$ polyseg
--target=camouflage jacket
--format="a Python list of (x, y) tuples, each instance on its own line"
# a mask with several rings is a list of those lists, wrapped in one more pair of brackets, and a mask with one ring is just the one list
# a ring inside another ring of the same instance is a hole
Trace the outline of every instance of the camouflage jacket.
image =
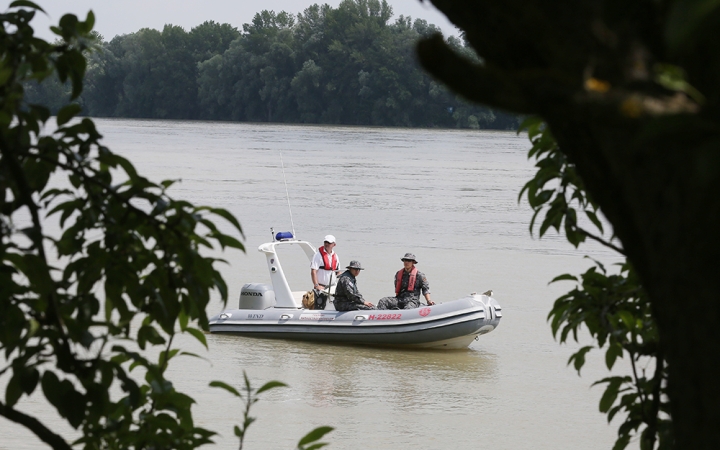
[(358, 291), (356, 283), (356, 279), (349, 271), (346, 271), (339, 277), (335, 292), (335, 302), (343, 302), (363, 304), (366, 302), (363, 297)]

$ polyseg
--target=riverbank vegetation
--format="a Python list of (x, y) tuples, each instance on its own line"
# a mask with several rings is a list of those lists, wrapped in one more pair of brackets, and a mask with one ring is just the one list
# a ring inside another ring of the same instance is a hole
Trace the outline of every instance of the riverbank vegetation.
[[(423, 20), (402, 16), (393, 19), (393, 9), (383, 0), (345, 0), (336, 7), (314, 4), (296, 16), (284, 12), (262, 11), (240, 29), (228, 24), (205, 22), (187, 31), (178, 26), (166, 25), (162, 30), (146, 29), (105, 40), (98, 34), (95, 50), (89, 53), (85, 88), (78, 100), (85, 115), (96, 117), (227, 120), (236, 121), (456, 128), (515, 129), (519, 123), (517, 117), (489, 107), (471, 104), (432, 79), (418, 64), (414, 48), (418, 38), (439, 32), (438, 28)], [(28, 85), (29, 99), (56, 109), (69, 95), (69, 87), (50, 77), (42, 83)], [(475, 59), (474, 53), (461, 39), (451, 36), (445, 42), (457, 52)]]

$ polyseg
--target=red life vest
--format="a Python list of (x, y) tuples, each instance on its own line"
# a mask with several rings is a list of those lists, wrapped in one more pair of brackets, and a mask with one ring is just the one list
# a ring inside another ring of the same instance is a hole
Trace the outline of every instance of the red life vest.
[[(411, 292), (414, 291), (414, 287), (416, 282), (417, 271), (418, 272), (417, 268), (413, 267), (413, 268), (409, 275), (407, 290)], [(399, 295), (401, 288), (403, 274), (405, 270), (401, 269), (396, 275), (396, 296)]]
[(333, 253), (332, 256), (332, 263), (330, 260), (330, 255), (326, 251), (322, 245), (319, 249), (319, 251), (323, 259), (323, 266), (319, 268), (326, 270), (338, 270), (338, 264), (337, 255)]

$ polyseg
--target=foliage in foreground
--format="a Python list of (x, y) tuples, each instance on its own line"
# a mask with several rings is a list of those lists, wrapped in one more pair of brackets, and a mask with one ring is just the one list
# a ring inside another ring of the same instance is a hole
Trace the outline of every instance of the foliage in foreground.
[[(227, 210), (194, 205), (166, 194), (174, 181), (153, 182), (139, 175), (131, 163), (101, 144), (101, 136), (90, 119), (72, 120), (81, 108), (72, 102), (57, 111), (56, 130), (50, 135), (42, 133), (51, 116), (47, 106), (27, 103), (24, 88), (30, 81), (40, 82), (56, 72), (60, 81), (71, 86), (71, 99), (77, 99), (82, 92), (86, 63), (84, 53), (94, 41), (91, 35), (94, 19), (90, 12), (84, 22), (66, 14), (53, 30), (61, 39), (51, 44), (35, 37), (30, 22), (40, 7), (26, 0), (11, 2), (9, 11), (0, 14), (0, 196), (0, 346), (6, 363), (0, 371), (9, 380), (0, 404), (0, 416), (25, 427), (54, 449), (85, 448), (159, 448), (192, 449), (211, 442), (215, 432), (195, 425), (191, 410), (194, 398), (177, 390), (165, 374), (171, 360), (181, 355), (195, 356), (172, 346), (176, 333), (188, 333), (207, 347), (204, 331), (209, 326), (205, 310), (213, 292), (227, 300), (227, 286), (215, 266), (223, 260), (202, 255), (203, 250), (245, 249), (237, 238), (220, 230), (213, 220), (226, 219), (235, 234), (243, 235), (239, 222)], [(24, 398), (38, 391), (81, 437), (71, 443), (38, 419), (17, 409)], [(251, 422), (248, 409), (262, 392), (283, 384), (271, 381), (255, 391), (246, 377), (247, 406), (240, 441)], [(331, 429), (323, 426), (304, 437), (297, 446), (307, 450), (325, 445), (317, 441)], [(214, 386), (237, 392), (223, 382), (212, 382)], [(154, 347), (157, 359), (145, 356)]]
[(534, 117), (526, 120), (521, 126), (521, 131), (526, 130), (532, 145), (527, 157), (536, 159), (537, 171), (533, 179), (527, 182), (519, 194), (521, 199), (524, 193), (534, 213), (530, 226), (531, 234), (537, 225), (536, 220), (541, 213), (545, 214), (537, 229), (540, 238), (551, 228), (565, 235), (569, 243), (577, 247), (587, 239), (592, 239), (613, 250), (625, 259), (617, 273), (611, 274), (600, 261), (594, 261), (594, 266), (579, 276), (568, 274), (558, 276), (551, 282), (572, 281), (577, 283), (576, 287), (556, 300), (548, 316), (553, 334), (563, 344), (571, 337), (578, 343), (578, 332), (584, 327), (595, 341), (595, 345), (582, 347), (570, 357), (568, 364), (573, 364), (578, 374), (585, 363), (586, 355), (592, 348), (605, 349), (605, 360), (608, 370), (612, 369), (619, 358), (628, 357), (631, 372), (629, 376), (611, 376), (593, 383), (606, 386), (600, 401), (600, 411), (607, 414), (608, 423), (619, 413), (626, 418), (619, 428), (614, 450), (624, 449), (633, 437), (639, 436), (640, 448), (645, 450), (669, 448), (672, 441), (671, 426), (666, 390), (667, 380), (667, 363), (660, 349), (658, 331), (647, 295), (637, 275), (619, 247), (612, 241), (603, 239), (603, 225), (599, 219), (600, 209), (589, 195), (574, 166), (560, 150), (551, 132), (542, 120)]
[[(246, 433), (248, 428), (257, 418), (250, 416), (250, 410), (253, 404), (257, 402), (261, 393), (274, 388), (286, 386), (284, 383), (276, 381), (269, 382), (257, 389), (252, 387), (246, 373), (244, 373), (244, 385), (242, 391), (239, 391), (233, 387), (225, 383), (218, 381), (211, 382), (210, 385), (224, 389), (244, 402), (243, 421), (241, 424), (234, 427), (234, 433), (238, 437), (240, 442), (239, 449), (242, 450)], [(311, 431), (300, 440), (297, 445), (297, 450), (315, 450), (328, 445), (322, 442), (317, 442), (325, 435), (334, 429), (332, 427), (322, 426)]]

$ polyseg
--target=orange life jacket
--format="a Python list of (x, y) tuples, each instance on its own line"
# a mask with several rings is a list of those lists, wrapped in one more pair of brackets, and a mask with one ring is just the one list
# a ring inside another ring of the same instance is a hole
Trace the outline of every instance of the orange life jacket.
[(332, 255), (332, 263), (330, 260), (330, 255), (326, 251), (322, 245), (319, 249), (319, 251), (323, 259), (323, 266), (319, 268), (326, 270), (338, 270), (338, 261), (337, 256), (334, 252)]
[[(414, 291), (416, 280), (417, 272), (419, 271), (414, 266), (411, 272), (410, 271), (407, 289), (409, 292)], [(401, 288), (402, 280), (404, 269), (401, 269), (396, 275), (396, 296), (399, 295)]]

